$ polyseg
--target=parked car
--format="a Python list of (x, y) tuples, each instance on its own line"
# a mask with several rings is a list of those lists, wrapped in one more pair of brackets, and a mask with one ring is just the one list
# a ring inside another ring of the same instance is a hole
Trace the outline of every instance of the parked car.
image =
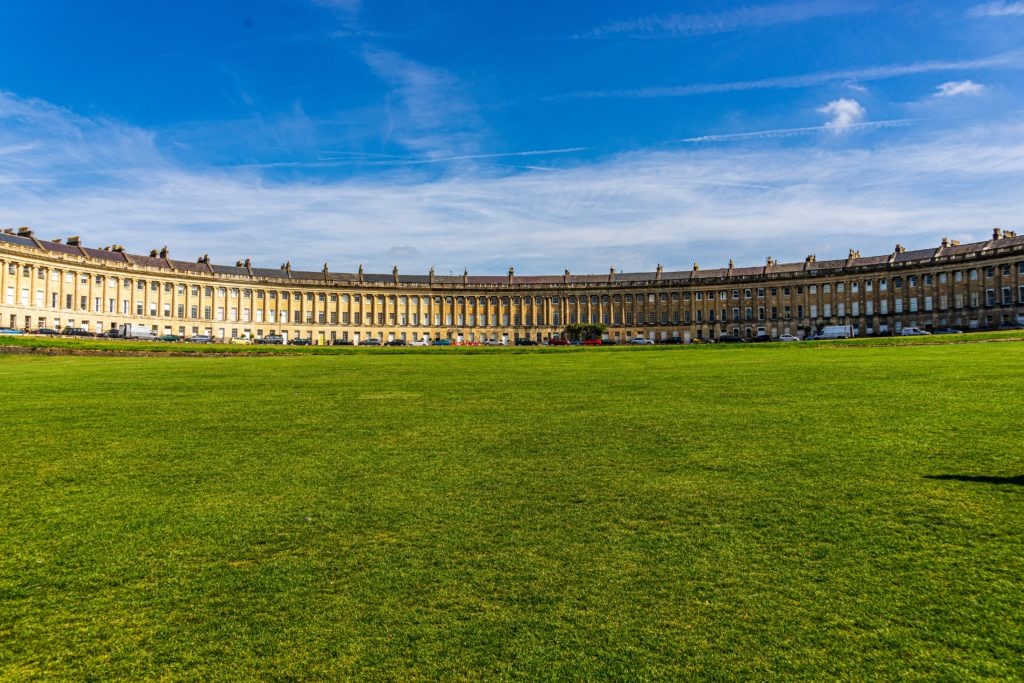
[(406, 341), (403, 339), (394, 339), (386, 342), (385, 346), (399, 347), (406, 346)]
[(636, 337), (631, 339), (629, 343), (635, 345), (652, 345), (656, 343), (651, 339), (646, 338), (642, 337)]
[(603, 345), (603, 341), (599, 338), (593, 338), (591, 339), (587, 339), (582, 342), (582, 345), (590, 346), (594, 346)]
[(683, 340), (679, 337), (668, 337), (659, 341), (660, 344), (669, 344), (678, 345), (683, 343)]
[(519, 338), (515, 340), (514, 345), (519, 346), (535, 346), (538, 344), (535, 341), (527, 338)]
[(565, 346), (570, 345), (570, 341), (565, 338), (554, 337), (550, 338), (548, 342), (550, 346)]
[(177, 342), (181, 340), (177, 335), (171, 334), (165, 334), (160, 336), (156, 337), (155, 341), (170, 342)]
[(297, 346), (312, 346), (312, 339), (299, 337), (289, 342), (290, 345)]
[(360, 346), (380, 346), (383, 344), (379, 338), (370, 337), (360, 341), (358, 344)]
[(1018, 322), (1010, 322), (999, 325), (998, 329), (1003, 330), (1017, 330), (1024, 329), (1024, 323)]
[(229, 344), (238, 345), (252, 345), (253, 341), (247, 337), (234, 337), (229, 340)]
[(348, 339), (335, 339), (332, 341), (332, 345), (339, 346), (352, 346), (353, 342)]
[(954, 328), (945, 327), (947, 328), (941, 328), (933, 329), (932, 332), (933, 335), (962, 334), (964, 331)]
[(112, 339), (122, 338), (120, 331), (121, 330), (113, 329), (97, 334), (97, 338)]
[(771, 336), (767, 334), (759, 334), (752, 338), (752, 342), (759, 343), (771, 342), (773, 341)]
[(718, 343), (739, 343), (743, 340), (738, 336), (727, 334), (721, 334), (718, 339)]
[(430, 341), (425, 337), (424, 338), (412, 340), (409, 345), (416, 347), (424, 347), (430, 345)]
[(790, 334), (784, 334), (779, 337), (779, 342), (797, 342), (801, 341), (800, 338)]
[(269, 334), (259, 339), (255, 340), (255, 344), (270, 345), (281, 345), (285, 342), (283, 336), (275, 334)]
[(213, 338), (209, 335), (195, 335), (185, 340), (189, 343), (207, 343), (205, 344), (213, 343)]
[(61, 335), (65, 336), (88, 337), (94, 337), (94, 334), (83, 328), (66, 327), (61, 330)]
[(31, 334), (49, 336), (54, 336), (59, 335), (59, 331), (49, 328), (41, 328), (31, 332)]
[(901, 334), (903, 336), (919, 336), (930, 335), (930, 332), (924, 330), (920, 328), (914, 327), (908, 327), (902, 329)]
[(432, 343), (433, 346), (452, 346), (454, 342), (450, 339), (435, 339)]
[(24, 331), (11, 328), (2, 327), (4, 328), (0, 328), (0, 334), (7, 335), (22, 335)]
[(483, 342), (483, 345), (488, 346), (505, 346), (505, 341), (498, 339), (488, 339)]

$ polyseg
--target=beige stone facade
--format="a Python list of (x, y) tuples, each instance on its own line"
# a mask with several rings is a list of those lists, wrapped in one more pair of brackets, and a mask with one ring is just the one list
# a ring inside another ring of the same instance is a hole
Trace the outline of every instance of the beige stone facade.
[(274, 269), (253, 267), (248, 261), (221, 267), (204, 257), (195, 262), (170, 259), (166, 248), (149, 256), (133, 255), (118, 246), (97, 249), (84, 247), (77, 238), (43, 240), (25, 228), (0, 232), (0, 326), (22, 329), (83, 327), (94, 333), (130, 325), (143, 325), (161, 334), (259, 338), (274, 333), (326, 343), (337, 340), (449, 338), (458, 341), (545, 339), (562, 334), (568, 324), (597, 322), (608, 326), (607, 340), (623, 342), (637, 336), (656, 339), (714, 339), (725, 333), (751, 339), (755, 335), (810, 334), (826, 325), (852, 325), (859, 335), (897, 333), (904, 327), (987, 328), (1014, 322), (1024, 314), (1024, 237), (996, 229), (991, 240), (964, 245), (944, 239), (939, 247), (910, 251), (898, 246), (892, 254), (864, 257), (852, 250), (846, 259), (779, 263), (770, 258), (764, 266), (663, 271), (593, 275), (517, 276), (512, 269), (503, 276), (454, 276), (386, 274), (346, 273), (292, 270), (288, 263)]

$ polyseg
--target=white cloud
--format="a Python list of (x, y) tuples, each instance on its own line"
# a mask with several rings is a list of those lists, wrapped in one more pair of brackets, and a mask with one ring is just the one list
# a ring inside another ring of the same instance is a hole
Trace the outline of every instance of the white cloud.
[(979, 17), (995, 17), (1018, 16), (1024, 16), (1024, 2), (993, 1), (974, 6), (968, 10), (968, 15)]
[[(817, 126), (765, 130), (724, 134), (714, 134), (675, 140), (674, 142), (696, 143), (709, 142), (723, 142), (745, 140), (755, 140), (806, 136), (835, 129), (831, 122), (825, 125)], [(900, 127), (913, 123), (914, 119), (892, 119), (880, 121), (852, 123), (846, 125), (845, 129), (866, 129)]]
[(865, 5), (829, 0), (740, 7), (726, 11), (695, 14), (675, 14), (664, 16), (649, 16), (609, 24), (577, 36), (581, 38), (600, 38), (614, 36), (649, 38), (692, 36), (722, 33), (749, 28), (760, 28), (775, 25), (800, 22), (812, 19), (853, 13), (868, 9)]
[(936, 97), (950, 97), (960, 95), (979, 95), (985, 90), (984, 86), (968, 79), (963, 81), (952, 81), (943, 83), (937, 86)]
[(441, 157), (473, 154), (480, 148), (482, 123), (468, 90), (455, 76), (441, 69), (427, 66), (405, 58), (393, 52), (366, 47), (363, 58), (377, 76), (390, 85), (392, 94), (387, 98), (385, 139), (390, 139), (419, 154)]
[(560, 95), (548, 99), (581, 98), (634, 98), (679, 97), (728, 92), (803, 88), (838, 81), (873, 81), (934, 72), (1003, 68), (1008, 69), (1019, 69), (1024, 67), (1024, 51), (1016, 50), (976, 59), (966, 60), (936, 60), (853, 69), (817, 72), (792, 76), (772, 77), (758, 80), (648, 87), (624, 90), (602, 91), (584, 91)]
[(816, 110), (821, 113), (829, 115), (833, 118), (825, 124), (826, 128), (836, 131), (843, 131), (861, 122), (866, 114), (866, 110), (855, 100), (847, 98), (839, 98)]
[(739, 265), (758, 265), (768, 253), (782, 260), (802, 260), (806, 254), (843, 257), (852, 246), (866, 254), (889, 253), (896, 241), (912, 246), (934, 246), (942, 236), (984, 240), (993, 225), (1014, 229), (1024, 214), (1024, 125), (1017, 117), (1007, 123), (860, 148), (840, 146), (704, 145), (677, 150), (643, 150), (547, 170), (513, 172), (492, 166), (459, 165), (440, 177), (407, 166), (393, 172), (344, 180), (310, 179), (275, 183), (256, 169), (194, 169), (180, 166), (161, 153), (147, 132), (109, 120), (87, 118), (42, 102), (3, 95), (0, 106), (0, 225), (31, 225), (42, 238), (81, 234), (88, 246), (122, 243), (137, 254), (168, 244), (173, 258), (190, 260), (206, 252), (219, 264), (250, 256), (256, 265), (274, 267), (287, 258), (296, 269), (318, 270), (326, 259), (333, 271), (352, 271), (362, 262), (370, 272), (388, 272), (396, 261), (402, 273), (426, 272), (432, 264), (441, 272), (502, 273), (512, 264), (519, 273), (605, 272), (612, 263), (619, 270), (651, 270), (659, 261), (669, 269), (687, 269), (696, 260), (705, 268), (725, 265), (730, 257)]

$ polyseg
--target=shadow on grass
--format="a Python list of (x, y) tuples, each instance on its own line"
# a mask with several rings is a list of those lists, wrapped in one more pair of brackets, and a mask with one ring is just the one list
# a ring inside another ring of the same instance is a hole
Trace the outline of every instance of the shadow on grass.
[(969, 482), (984, 483), (1002, 485), (1006, 484), (1013, 485), (1024, 486), (1024, 475), (1003, 477), (999, 476), (979, 475), (969, 475), (944, 474), (940, 475), (924, 475), (925, 479), (946, 480), (952, 480)]

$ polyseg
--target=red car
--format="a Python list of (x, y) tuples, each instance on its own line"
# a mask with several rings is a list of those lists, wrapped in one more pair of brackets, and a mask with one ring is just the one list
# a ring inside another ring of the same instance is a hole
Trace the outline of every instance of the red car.
[(583, 345), (590, 345), (592, 346), (603, 345), (602, 339), (598, 338), (593, 338), (591, 339), (587, 339), (582, 342)]
[(552, 338), (548, 340), (548, 346), (561, 346), (570, 345), (570, 340), (563, 338)]

